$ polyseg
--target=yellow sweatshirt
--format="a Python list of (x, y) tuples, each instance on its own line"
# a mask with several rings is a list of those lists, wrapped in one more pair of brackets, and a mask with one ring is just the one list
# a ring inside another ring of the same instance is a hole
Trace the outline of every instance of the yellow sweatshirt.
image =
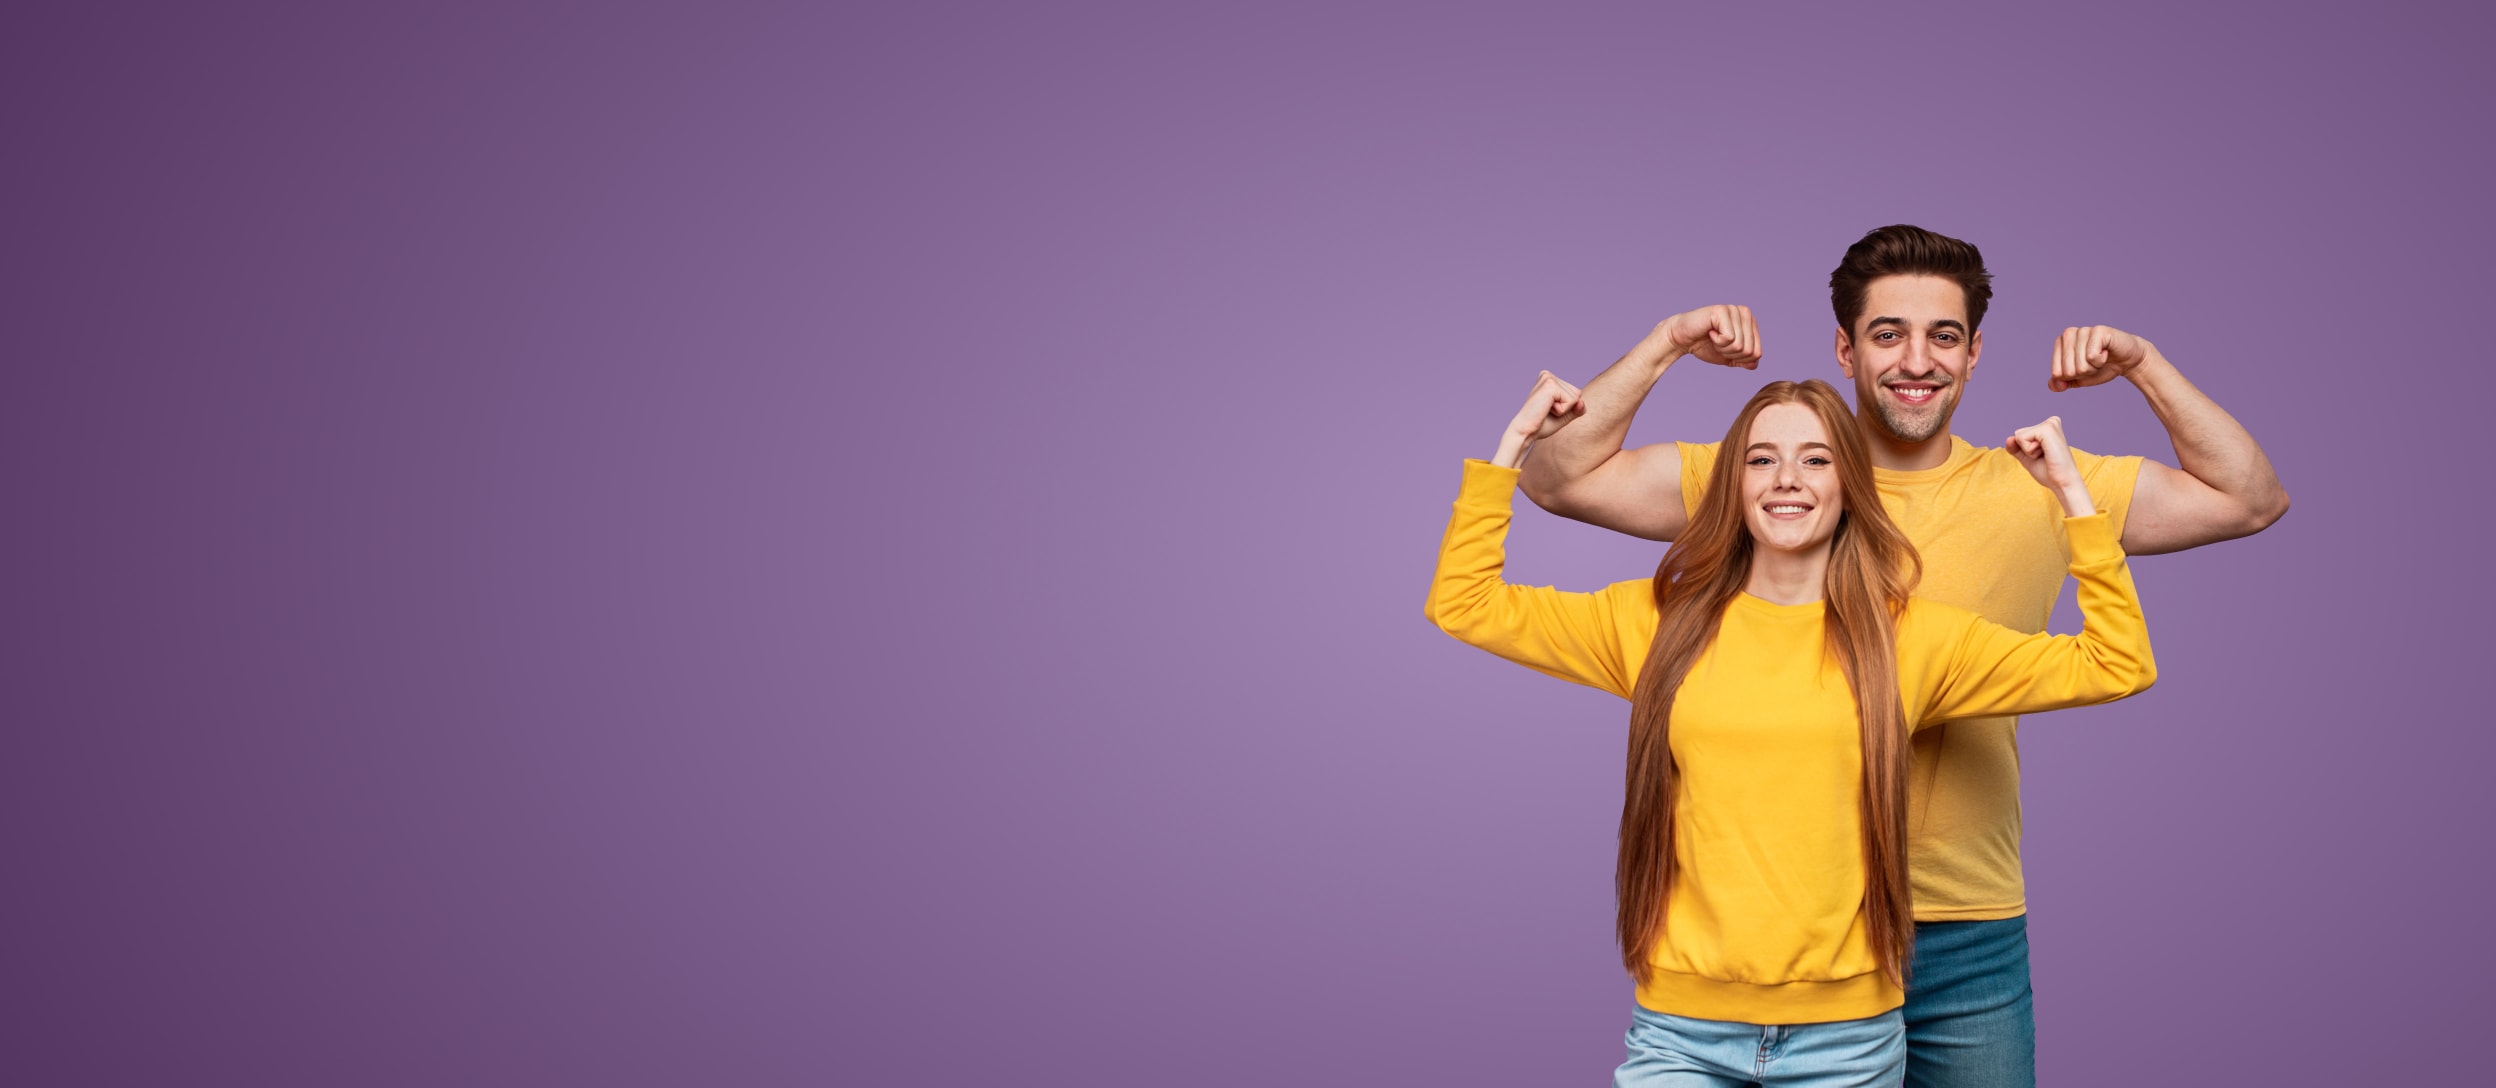
[[(1790, 1024), (1859, 1019), (1901, 1006), (1904, 995), (1880, 972), (1863, 927), (1859, 724), (1851, 688), (1822, 645), (1823, 604), (1781, 605), (1738, 595), (1676, 695), (1670, 730), (1680, 781), (1675, 813), (1676, 880), (1640, 1004), (1657, 1011), (1712, 1020)], [(1897, 656), (1903, 707), (1914, 727), (1976, 715), (2028, 713), (2110, 701), (2147, 689), (2155, 678), (2146, 629), (2116, 534), (2104, 515), (2066, 520), (2085, 631), (2076, 637), (2020, 633), (1954, 607), (1916, 598), (1899, 618)], [(1592, 594), (1506, 584), (1501, 577), (1517, 472), (1469, 460), (1426, 606), (1431, 621), (1458, 639), (1530, 668), (1629, 698), (1658, 624), (1650, 580), (1622, 582)]]
[[(2067, 578), (2069, 547), (2061, 505), (2003, 448), (1978, 448), (1955, 436), (1944, 465), (1915, 471), (1873, 467), (1874, 480), (1889, 515), (1924, 559), (1917, 596), (1958, 607), (2022, 632), (2042, 632)], [(2017, 917), (2026, 910), (2020, 856), (2022, 825), (2017, 717), (1962, 718), (1915, 734), (1908, 798), (1909, 869), (1917, 921), (1989, 920)], [(2138, 456), (2102, 457), (2077, 449), (2070, 451), (2097, 508), (2121, 535), (2143, 460)], [(1694, 510), (1707, 491), (1718, 444), (1681, 443), (1683, 503)]]

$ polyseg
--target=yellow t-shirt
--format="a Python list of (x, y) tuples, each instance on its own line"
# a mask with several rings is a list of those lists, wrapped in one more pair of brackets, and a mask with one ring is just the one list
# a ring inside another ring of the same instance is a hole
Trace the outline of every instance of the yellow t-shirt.
[[(2043, 632), (2062, 586), (2070, 553), (2061, 504), (2001, 448), (1977, 448), (1954, 435), (1950, 457), (1941, 467), (1918, 471), (1874, 470), (1884, 505), (1921, 556), (1923, 573), (1916, 596), (1962, 608), (2019, 632)], [(1960, 719), (1916, 735), (1909, 807), (1910, 873), (1918, 921), (1990, 920), (2019, 916), (2026, 910), (2019, 851), (2022, 830), (2015, 716)], [(2120, 536), (2141, 465), (2140, 456), (2107, 457), (2072, 451), (2095, 504)], [(1707, 486), (1718, 444), (1680, 443), (1684, 505), (1694, 510)]]
[[(1681, 777), (1676, 793), (1674, 847), (1678, 868), (1651, 974), (1637, 996), (1646, 1008), (1705, 1019), (1788, 1024), (1860, 1019), (1900, 1006), (1904, 996), (1879, 970), (1862, 923), (1859, 720), (1851, 687), (1823, 646), (1823, 605), (1782, 606), (1743, 594), (1728, 605), (1716, 635), (1676, 692), (1669, 739)], [(2110, 518), (2098, 515), (2067, 521), (2086, 629), (2072, 638), (2018, 633), (1952, 606), (1913, 600), (1897, 625), (1901, 706), (1912, 725), (1969, 715), (2033, 711), (2107, 701), (2144, 689), (2155, 679), (2145, 626)], [(1630, 697), (1659, 623), (1649, 581), (1623, 582), (1591, 594), (1511, 585), (1501, 580), (1516, 472), (1473, 460), (1452, 514), (1427, 606), (1432, 622), (1469, 644), (1548, 674)]]

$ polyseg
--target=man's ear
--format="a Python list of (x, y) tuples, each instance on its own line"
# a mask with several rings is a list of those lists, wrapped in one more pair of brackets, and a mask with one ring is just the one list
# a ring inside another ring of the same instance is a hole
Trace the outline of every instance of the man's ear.
[(1851, 338), (1842, 326), (1836, 329), (1834, 349), (1842, 375), (1849, 380), (1854, 379)]
[(1976, 330), (1970, 334), (1969, 351), (1966, 379), (1972, 379), (1973, 373), (1979, 360), (1983, 341), (1981, 330)]

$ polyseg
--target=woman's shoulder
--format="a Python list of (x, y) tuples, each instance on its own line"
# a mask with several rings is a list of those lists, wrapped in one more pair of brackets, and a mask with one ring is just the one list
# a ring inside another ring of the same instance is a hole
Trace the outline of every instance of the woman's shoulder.
[(1651, 621), (1656, 613), (1653, 579), (1637, 579), (1613, 583), (1599, 591), (1619, 614), (1625, 617), (1643, 616)]

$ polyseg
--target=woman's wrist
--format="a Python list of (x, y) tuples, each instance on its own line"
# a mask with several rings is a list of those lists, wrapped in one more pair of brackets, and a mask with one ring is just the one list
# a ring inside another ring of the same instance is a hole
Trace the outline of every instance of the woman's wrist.
[(2075, 483), (2057, 489), (2057, 493), (2067, 517), (2075, 518), (2092, 516), (2098, 513), (2092, 497), (2084, 484)]
[(1519, 468), (1531, 443), (1531, 438), (1510, 432), (1503, 435), (1497, 450), (1489, 462), (1494, 466), (1512, 469)]

